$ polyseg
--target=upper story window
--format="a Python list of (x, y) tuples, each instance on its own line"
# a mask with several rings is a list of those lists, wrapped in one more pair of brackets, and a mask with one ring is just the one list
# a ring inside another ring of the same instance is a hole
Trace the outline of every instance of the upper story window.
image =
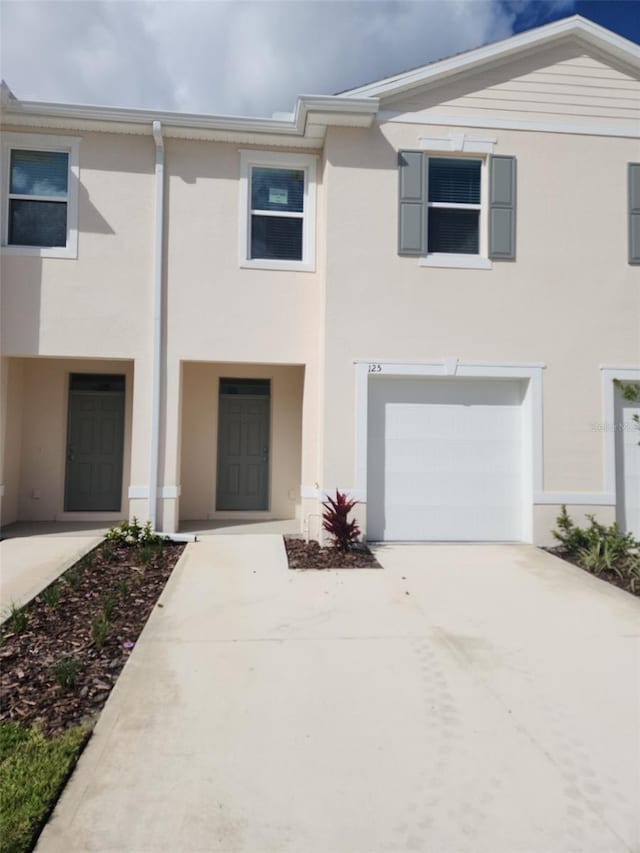
[(4, 253), (36, 255), (42, 257), (77, 257), (77, 216), (79, 140), (67, 137), (53, 137), (36, 134), (16, 134), (8, 133), (3, 135), (2, 177), (4, 230), (2, 236), (2, 249)]
[(427, 248), (428, 254), (437, 253), (478, 255), (480, 250), (481, 180), (481, 160), (472, 160), (432, 157), (428, 160), (428, 227)]
[(516, 260), (516, 158), (510, 155), (496, 155), (492, 153), (495, 140), (479, 138), (450, 133), (449, 137), (426, 137), (420, 140), (423, 146), (421, 150), (407, 149), (398, 151), (398, 254), (417, 256), (422, 266), (476, 269), (492, 269), (492, 260)]
[(316, 158), (310, 155), (269, 152), (241, 151), (240, 208), (241, 213), (240, 234), (240, 262), (242, 266), (255, 268), (310, 271), (315, 269), (315, 208)]

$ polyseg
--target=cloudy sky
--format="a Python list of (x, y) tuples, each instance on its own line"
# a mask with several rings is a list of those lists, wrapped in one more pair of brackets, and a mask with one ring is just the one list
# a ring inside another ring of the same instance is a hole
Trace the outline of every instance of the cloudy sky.
[(297, 94), (330, 94), (578, 12), (633, 39), (640, 27), (640, 0), (585, 0), (419, 0), (197, 0), (148, 0), (0, 0), (2, 31), (0, 48), (2, 77), (20, 99), (123, 106), (217, 114), (264, 115), (293, 109)]

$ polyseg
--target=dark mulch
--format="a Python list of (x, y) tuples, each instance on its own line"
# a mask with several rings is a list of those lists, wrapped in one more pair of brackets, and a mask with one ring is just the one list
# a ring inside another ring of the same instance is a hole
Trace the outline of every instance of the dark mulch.
[(315, 541), (306, 542), (300, 539), (284, 537), (285, 545), (290, 569), (327, 569), (334, 568), (349, 569), (366, 568), (381, 569), (382, 567), (368, 548), (363, 545), (358, 545), (355, 549), (345, 553), (339, 551), (333, 547), (322, 547)]
[[(91, 721), (102, 708), (140, 633), (184, 548), (183, 544), (165, 543), (161, 549), (155, 549), (149, 563), (149, 554), (140, 553), (134, 546), (116, 546), (110, 555), (99, 547), (64, 574), (56, 583), (60, 593), (58, 603), (46, 603), (47, 590), (23, 608), (27, 618), (27, 627), (17, 632), (11, 618), (0, 628), (0, 722), (12, 721), (26, 725), (38, 723), (46, 734), (58, 733), (81, 721)], [(79, 664), (74, 687), (64, 689), (56, 682), (54, 665), (63, 657), (73, 657)], [(110, 612), (108, 633), (103, 646), (98, 648), (91, 635), (92, 621), (104, 613), (105, 603)]]
[[(631, 585), (631, 579), (626, 576), (621, 578), (613, 571), (605, 570), (594, 576), (631, 594), (640, 597), (640, 584), (636, 584), (634, 589)], [(584, 571), (588, 571), (580, 563), (578, 559), (561, 546), (555, 546), (542, 549), (580, 568)]]

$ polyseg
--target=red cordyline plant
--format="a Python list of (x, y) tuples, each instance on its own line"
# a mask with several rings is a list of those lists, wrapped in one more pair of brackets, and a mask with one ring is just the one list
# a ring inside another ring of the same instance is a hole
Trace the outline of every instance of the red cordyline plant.
[(336, 490), (335, 500), (328, 496), (323, 505), (325, 511), (323, 515), (323, 527), (334, 539), (333, 545), (338, 551), (345, 552), (351, 550), (361, 533), (360, 529), (355, 519), (348, 521), (348, 515), (358, 502), (347, 498), (346, 494)]

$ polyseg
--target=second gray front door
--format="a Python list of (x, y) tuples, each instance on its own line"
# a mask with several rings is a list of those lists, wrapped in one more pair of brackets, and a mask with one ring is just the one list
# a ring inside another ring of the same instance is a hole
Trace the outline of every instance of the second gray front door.
[(219, 407), (217, 489), (216, 509), (221, 510), (268, 510), (269, 433), (269, 416), (270, 402), (268, 381), (257, 381), (252, 385), (245, 380), (221, 380)]

